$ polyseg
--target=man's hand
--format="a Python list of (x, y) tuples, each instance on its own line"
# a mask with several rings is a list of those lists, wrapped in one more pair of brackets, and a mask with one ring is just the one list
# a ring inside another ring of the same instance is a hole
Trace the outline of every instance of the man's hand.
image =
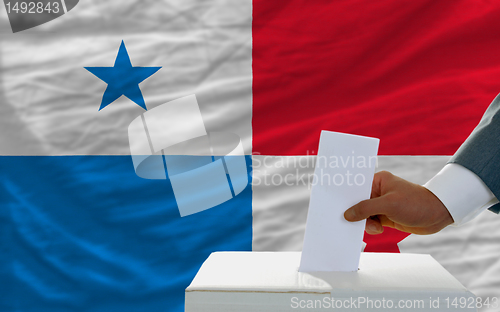
[(417, 234), (432, 234), (437, 232), (454, 222), (447, 209), (435, 195), (424, 187), (405, 180), (385, 171), (375, 173), (372, 188), (371, 199), (362, 201), (347, 210), (344, 214), (345, 219), (352, 222), (367, 219), (366, 228), (366, 232), (370, 234), (379, 234), (383, 232), (383, 226), (391, 227), (401, 231)]

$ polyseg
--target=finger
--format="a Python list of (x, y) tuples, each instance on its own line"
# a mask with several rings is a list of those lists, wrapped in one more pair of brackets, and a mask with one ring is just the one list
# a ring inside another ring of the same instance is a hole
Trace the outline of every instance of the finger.
[(364, 200), (345, 211), (344, 218), (348, 221), (353, 222), (362, 220), (367, 218), (371, 216), (379, 215), (380, 214), (385, 215), (388, 209), (387, 201), (384, 195), (381, 197), (373, 198), (368, 200)]
[(365, 230), (367, 233), (372, 235), (381, 234), (383, 231), (383, 227), (379, 220), (376, 218), (368, 218), (366, 223)]
[(380, 222), (381, 225), (387, 227), (396, 228), (396, 227), (395, 223), (386, 216), (384, 215), (379, 215), (378, 218)]
[(370, 199), (375, 198), (381, 196), (381, 176), (378, 174), (380, 173), (375, 173), (374, 178), (372, 184)]
[(384, 194), (383, 193), (383, 186), (389, 182), (394, 176), (389, 172), (385, 171), (382, 171), (375, 173), (372, 184), (371, 194), (370, 198), (374, 198), (379, 197)]
[(401, 224), (397, 223), (394, 222), (385, 216), (378, 216), (378, 220), (379, 219), (382, 226), (386, 227), (390, 227), (403, 232), (419, 234), (422, 232), (419, 228), (405, 226)]

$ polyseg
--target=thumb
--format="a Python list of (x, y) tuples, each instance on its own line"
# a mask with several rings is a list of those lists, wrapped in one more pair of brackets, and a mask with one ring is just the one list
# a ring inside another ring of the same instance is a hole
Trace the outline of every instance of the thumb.
[(344, 216), (346, 220), (351, 222), (360, 221), (369, 218), (369, 217), (381, 214), (385, 215), (387, 211), (387, 206), (388, 208), (387, 202), (384, 196), (380, 196), (382, 197), (378, 197), (362, 201), (345, 211)]

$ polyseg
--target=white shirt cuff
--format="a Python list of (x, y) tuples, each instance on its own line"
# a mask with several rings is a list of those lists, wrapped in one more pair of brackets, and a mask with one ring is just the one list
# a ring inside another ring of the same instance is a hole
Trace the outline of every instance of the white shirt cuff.
[(441, 200), (450, 213), (454, 221), (454, 225), (459, 226), (471, 220), (488, 208), (499, 202), (495, 196), (479, 177), (471, 171), (458, 164), (450, 163), (445, 166), (441, 171), (424, 185), (424, 186)]

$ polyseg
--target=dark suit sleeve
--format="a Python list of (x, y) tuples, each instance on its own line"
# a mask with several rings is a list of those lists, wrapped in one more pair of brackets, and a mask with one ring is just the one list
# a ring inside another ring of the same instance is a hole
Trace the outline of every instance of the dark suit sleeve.
[[(449, 162), (459, 164), (475, 173), (488, 187), (497, 198), (500, 199), (500, 94), (493, 101), (488, 108), (477, 127), (473, 131), (465, 142), (461, 146)], [(500, 213), (500, 204), (496, 204), (488, 209), (496, 213)]]

